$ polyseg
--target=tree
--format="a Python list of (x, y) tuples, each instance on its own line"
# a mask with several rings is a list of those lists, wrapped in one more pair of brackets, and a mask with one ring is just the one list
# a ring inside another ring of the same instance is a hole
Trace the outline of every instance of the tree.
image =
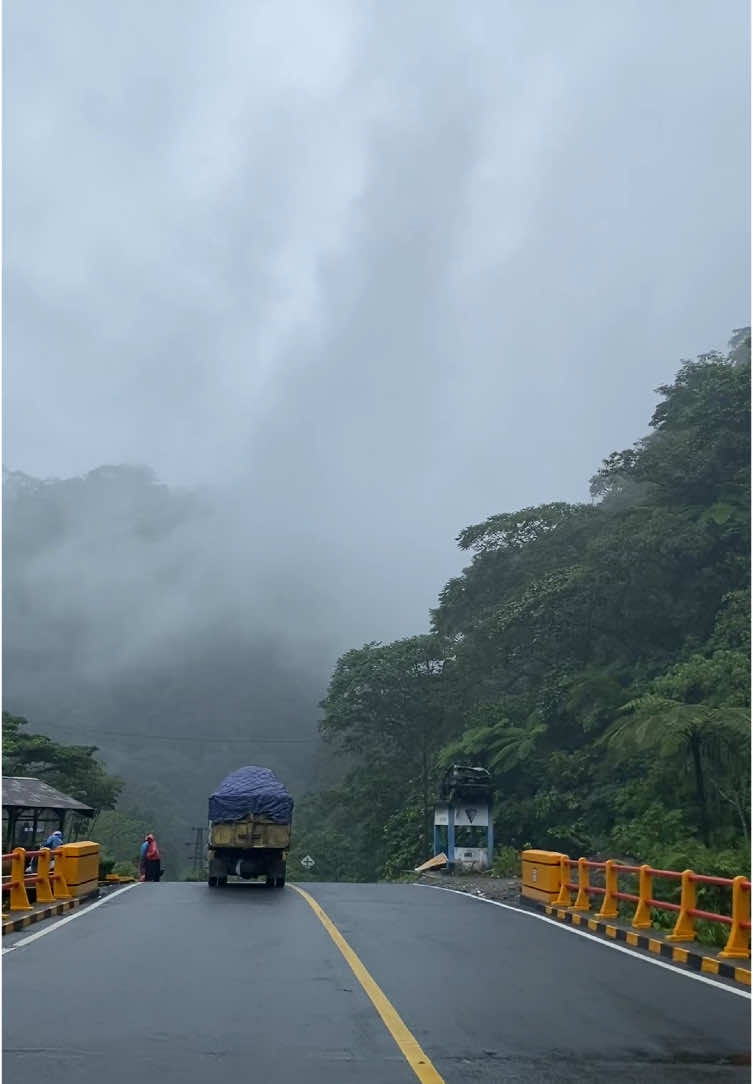
[(95, 757), (97, 746), (60, 745), (43, 735), (23, 731), (29, 722), (25, 718), (11, 715), (4, 711), (2, 717), (2, 758), (4, 775), (26, 775), (41, 779), (65, 793), (97, 810), (113, 809), (122, 788), (121, 780), (108, 774), (102, 764)]
[[(346, 784), (333, 800), (358, 827), (358, 840), (374, 858), (370, 868), (397, 871), (413, 860), (417, 818), (426, 843), (436, 766), (463, 759), (489, 768), (496, 791), (497, 837), (500, 843), (595, 851), (617, 846), (647, 861), (671, 844), (678, 853), (709, 843), (745, 868), (743, 845), (749, 838), (750, 504), (750, 330), (734, 332), (727, 357), (713, 352), (683, 363), (674, 381), (661, 387), (647, 437), (607, 457), (592, 481), (593, 504), (556, 502), (495, 515), (460, 532), (457, 544), (473, 556), (468, 566), (445, 586), (431, 615), (431, 635), (349, 652), (338, 662), (326, 701), (323, 733), (350, 758)], [(383, 847), (385, 830), (399, 843), (390, 860)]]
[(373, 643), (349, 652), (338, 661), (322, 706), (324, 714), (320, 729), (325, 739), (366, 764), (370, 775), (383, 781), (382, 794), (376, 800), (386, 819), (407, 793), (416, 788), (421, 800), (424, 848), (428, 851), (431, 843), (432, 780), (436, 772), (436, 754), (447, 736), (448, 706), (442, 695), (452, 663), (440, 638), (428, 635), (403, 640), (387, 645)]

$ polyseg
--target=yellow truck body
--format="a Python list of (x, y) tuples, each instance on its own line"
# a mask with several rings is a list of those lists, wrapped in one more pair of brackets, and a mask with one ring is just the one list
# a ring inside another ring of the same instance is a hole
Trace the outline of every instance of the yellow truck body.
[(291, 824), (281, 824), (257, 816), (249, 815), (242, 820), (231, 823), (209, 822), (208, 841), (208, 882), (210, 887), (224, 886), (232, 875), (246, 880), (265, 876), (268, 885), (281, 887), (285, 885), (287, 856), (291, 838)]
[(233, 823), (209, 824), (209, 848), (231, 848), (235, 850), (241, 850), (261, 848), (287, 851), (290, 844), (291, 824), (279, 824), (260, 818), (250, 816), (241, 821)]

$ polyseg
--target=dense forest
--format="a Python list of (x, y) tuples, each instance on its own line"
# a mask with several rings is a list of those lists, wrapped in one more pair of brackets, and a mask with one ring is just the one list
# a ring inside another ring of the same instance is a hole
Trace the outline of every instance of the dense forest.
[(432, 810), (441, 771), (455, 761), (485, 765), (494, 776), (496, 839), (501, 856), (529, 844), (580, 854), (617, 854), (669, 866), (730, 874), (749, 867), (750, 789), (750, 330), (735, 331), (727, 355), (708, 354), (683, 364), (672, 384), (662, 387), (648, 436), (606, 458), (594, 476), (587, 504), (552, 503), (494, 515), (461, 531), (457, 540), (468, 566), (442, 589), (424, 633), (390, 643), (366, 643), (339, 658), (322, 702), (318, 737), (316, 704), (331, 662), (301, 654), (273, 623), (284, 594), (272, 583), (264, 607), (248, 593), (247, 556), (206, 494), (171, 491), (139, 467), (100, 468), (83, 478), (45, 482), (16, 473), (4, 476), (4, 554), (5, 564), (3, 762), (5, 774), (37, 774), (101, 811), (93, 829), (113, 860), (129, 863), (146, 829), (159, 832), (170, 877), (189, 875), (192, 828), (205, 822), (207, 794), (239, 763), (264, 763), (278, 772), (297, 798), (293, 863), (308, 851), (316, 860), (312, 878), (362, 880), (397, 876), (430, 854)]
[(706, 872), (737, 873), (749, 867), (750, 786), (750, 329), (735, 331), (726, 357), (714, 352), (683, 364), (671, 385), (662, 386), (648, 436), (606, 458), (591, 481), (590, 503), (551, 503), (498, 514), (463, 530), (456, 541), (471, 558), (466, 569), (443, 588), (426, 633), (391, 643), (369, 643), (340, 657), (322, 705), (321, 734), (346, 769), (337, 786), (309, 797), (298, 811), (296, 850), (316, 856), (315, 877), (367, 879), (398, 875), (431, 854), (430, 823), (439, 774), (452, 761), (484, 765), (493, 773), (497, 838), (499, 849), (532, 845), (571, 853), (622, 855), (681, 869), (689, 864)]

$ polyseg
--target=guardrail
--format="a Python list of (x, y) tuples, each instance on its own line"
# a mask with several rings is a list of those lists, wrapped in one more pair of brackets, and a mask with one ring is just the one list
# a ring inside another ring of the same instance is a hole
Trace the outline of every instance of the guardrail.
[[(20, 847), (7, 854), (2, 854), (3, 868), (10, 861), (10, 875), (3, 874), (2, 891), (9, 894), (9, 911), (29, 911), (33, 909), (28, 897), (27, 886), (34, 886), (36, 903), (52, 903), (58, 900), (72, 899), (62, 868), (56, 863), (53, 867), (52, 860), (53, 853), (48, 847), (30, 852)], [(26, 873), (28, 860), (37, 858), (36, 873)]]
[[(751, 881), (744, 877), (726, 878), (696, 874), (692, 870), (678, 871), (658, 869), (646, 864), (639, 866), (622, 864), (612, 860), (601, 862), (581, 858), (574, 860), (559, 852), (524, 850), (522, 854), (522, 896), (560, 908), (567, 908), (569, 912), (587, 912), (591, 910), (591, 897), (601, 897), (600, 909), (593, 915), (596, 920), (619, 919), (620, 902), (635, 903), (630, 925), (635, 929), (646, 929), (652, 926), (652, 910), (675, 913), (678, 917), (666, 941), (692, 941), (696, 939), (696, 924), (700, 919), (730, 927), (725, 947), (718, 955), (723, 959), (741, 959), (750, 957), (750, 929)], [(698, 907), (698, 885), (730, 890), (730, 913), (708, 910)], [(679, 903), (655, 897), (654, 879), (663, 879), (679, 887)], [(637, 880), (637, 892), (620, 891), (619, 876), (629, 876)], [(597, 871), (604, 884), (592, 884), (591, 871)], [(574, 867), (578, 870), (577, 882), (571, 879)]]
[[(696, 922), (701, 919), (731, 927), (725, 946), (718, 956), (723, 959), (741, 959), (750, 957), (750, 934), (751, 882), (743, 876), (728, 878), (701, 875), (689, 870), (681, 872), (654, 868), (646, 864), (639, 866), (624, 865), (612, 860), (597, 862), (581, 858), (575, 860), (560, 854), (559, 892), (552, 901), (557, 906), (569, 907), (574, 911), (590, 911), (592, 896), (602, 896), (601, 906), (595, 917), (601, 919), (619, 918), (619, 901), (636, 903), (630, 926), (637, 929), (651, 928), (651, 909), (677, 913), (677, 919), (671, 933), (666, 938), (670, 941), (694, 941), (696, 937)], [(731, 889), (730, 914), (708, 911), (697, 907), (697, 885), (709, 885)], [(680, 883), (680, 903), (654, 898), (654, 879), (663, 879)], [(638, 894), (619, 890), (620, 875), (638, 876)], [(590, 870), (603, 871), (604, 886), (592, 885), (590, 879)], [(578, 877), (577, 882), (570, 881), (570, 871), (577, 867)], [(576, 893), (574, 903), (571, 894)]]

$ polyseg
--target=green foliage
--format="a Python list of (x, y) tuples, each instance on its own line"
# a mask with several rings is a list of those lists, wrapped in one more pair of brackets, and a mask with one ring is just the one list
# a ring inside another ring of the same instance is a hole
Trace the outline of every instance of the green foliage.
[(420, 800), (414, 799), (395, 811), (388, 819), (384, 828), (385, 851), (387, 855), (383, 867), (383, 876), (388, 879), (396, 879), (409, 873), (431, 856), (431, 851), (426, 848), (423, 836), (423, 808)]
[[(348, 774), (338, 791), (329, 795), (330, 806), (338, 808), (338, 834), (345, 849), (342, 855), (354, 877), (366, 879), (389, 862), (391, 870), (397, 860), (392, 852), (393, 842), (385, 837), (385, 827), (393, 815), (410, 806), (416, 833), (404, 854), (427, 857), (431, 852), (431, 822), (437, 779), (437, 761), (440, 748), (451, 732), (453, 699), (452, 658), (440, 636), (425, 635), (386, 645), (372, 643), (347, 653), (338, 662), (322, 704), (324, 715), (321, 727), (324, 738), (343, 753), (356, 758), (357, 767)], [(356, 857), (355, 847), (363, 848), (362, 857)], [(400, 832), (408, 830), (399, 817)]]
[(340, 849), (338, 877), (396, 876), (428, 853), (429, 823), (439, 770), (457, 760), (488, 767), (496, 787), (495, 816), (499, 866), (529, 841), (573, 854), (607, 852), (711, 873), (722, 866), (731, 873), (747, 868), (747, 842), (750, 837), (750, 330), (736, 330), (727, 357), (714, 353), (683, 363), (673, 383), (661, 387), (647, 437), (608, 457), (592, 480), (592, 505), (557, 503), (496, 515), (459, 533), (459, 546), (473, 554), (470, 565), (441, 591), (429, 635), (348, 652), (337, 664), (325, 701), (322, 732), (349, 765), (344, 780), (318, 807), (318, 838), (330, 833)]
[(129, 862), (115, 862), (111, 871), (113, 873), (123, 877), (138, 877), (138, 865), (134, 862)]
[(508, 846), (503, 846), (495, 850), (492, 870), (495, 876), (500, 877), (512, 877), (520, 874), (520, 854), (515, 848)]
[(118, 867), (112, 872), (120, 872), (120, 867), (137, 868), (139, 848), (145, 837), (146, 833), (152, 830), (153, 826), (145, 817), (130, 815), (118, 810), (102, 811), (95, 819), (90, 829), (91, 838), (100, 843), (107, 854), (112, 857)]
[[(348, 785), (306, 797), (297, 805), (294, 817), (291, 846), (288, 859), (289, 879), (300, 881), (337, 881), (341, 880), (368, 881), (374, 865), (374, 857), (368, 850), (368, 839), (376, 833), (373, 824), (359, 822), (352, 818), (353, 796)], [(307, 854), (315, 860), (315, 867), (310, 871), (301, 866), (300, 862)]]
[(27, 720), (4, 711), (2, 717), (2, 758), (3, 774), (10, 776), (26, 776), (38, 778), (66, 794), (98, 810), (114, 808), (123, 783), (106, 772), (102, 764), (95, 757), (97, 746), (69, 746), (56, 743), (46, 736), (25, 732), (22, 728), (28, 726)]
[(110, 873), (114, 872), (115, 862), (113, 858), (104, 851), (100, 851), (99, 877), (101, 880), (106, 878)]

